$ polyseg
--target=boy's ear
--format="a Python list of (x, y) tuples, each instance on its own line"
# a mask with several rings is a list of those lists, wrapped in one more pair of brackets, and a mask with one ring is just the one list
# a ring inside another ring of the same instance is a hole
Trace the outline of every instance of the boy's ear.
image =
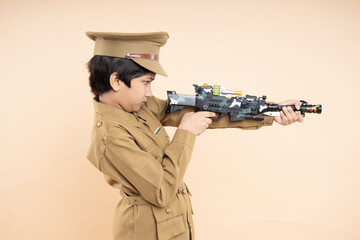
[(115, 71), (114, 73), (112, 73), (109, 80), (110, 82), (110, 84), (113, 90), (116, 92), (120, 90), (121, 81), (118, 79), (117, 74)]

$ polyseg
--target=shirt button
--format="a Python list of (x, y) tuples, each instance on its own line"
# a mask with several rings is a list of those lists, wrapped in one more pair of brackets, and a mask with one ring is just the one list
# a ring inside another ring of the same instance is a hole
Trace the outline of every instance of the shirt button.
[(101, 127), (103, 123), (101, 121), (97, 121), (96, 125), (97, 127)]
[(166, 208), (166, 213), (169, 214), (172, 212), (171, 208)]

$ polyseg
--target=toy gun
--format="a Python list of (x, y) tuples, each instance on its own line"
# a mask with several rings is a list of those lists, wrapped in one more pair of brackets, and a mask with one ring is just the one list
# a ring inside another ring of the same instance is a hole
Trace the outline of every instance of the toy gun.
[[(221, 86), (217, 85), (212, 86), (205, 84), (201, 86), (194, 84), (196, 95), (186, 95), (178, 94), (174, 91), (167, 91), (168, 99), (168, 105), (165, 113), (171, 113), (189, 106), (195, 107), (199, 111), (208, 111), (221, 114), (212, 120), (220, 120), (225, 114), (230, 114), (230, 121), (241, 121), (246, 119), (263, 120), (265, 115), (274, 116), (280, 116), (283, 107), (291, 106), (294, 111), (301, 111), (302, 116), (305, 116), (305, 113), (316, 113), (320, 114), (322, 111), (322, 105), (311, 105), (301, 99), (301, 105), (300, 110), (297, 110), (294, 105), (282, 105), (266, 102), (266, 96), (259, 97), (247, 95), (244, 98), (241, 91), (234, 91), (228, 90)], [(236, 96), (228, 97), (222, 96), (227, 94)]]

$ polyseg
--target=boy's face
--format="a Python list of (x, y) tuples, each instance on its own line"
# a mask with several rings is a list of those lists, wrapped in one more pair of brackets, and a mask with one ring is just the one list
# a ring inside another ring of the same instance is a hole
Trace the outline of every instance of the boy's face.
[(118, 93), (118, 103), (122, 109), (128, 112), (134, 112), (139, 110), (142, 105), (146, 102), (148, 98), (152, 96), (151, 85), (152, 82), (155, 78), (155, 73), (148, 73), (139, 78), (135, 78), (131, 80), (131, 88), (127, 87), (124, 83), (120, 81), (121, 87)]

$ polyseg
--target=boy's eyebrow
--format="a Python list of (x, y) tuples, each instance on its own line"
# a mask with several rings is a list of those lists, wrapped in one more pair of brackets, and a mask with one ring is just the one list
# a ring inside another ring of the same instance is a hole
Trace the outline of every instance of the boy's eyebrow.
[(153, 81), (154, 80), (155, 80), (156, 75), (154, 74), (155, 75), (150, 75), (144, 76), (143, 80), (144, 78), (144, 80), (147, 79), (145, 80), (149, 79)]
[(145, 82), (146, 81), (150, 81), (148, 80), (153, 81), (156, 79), (152, 77), (147, 77), (149, 78), (145, 78), (141, 80), (144, 81)]

